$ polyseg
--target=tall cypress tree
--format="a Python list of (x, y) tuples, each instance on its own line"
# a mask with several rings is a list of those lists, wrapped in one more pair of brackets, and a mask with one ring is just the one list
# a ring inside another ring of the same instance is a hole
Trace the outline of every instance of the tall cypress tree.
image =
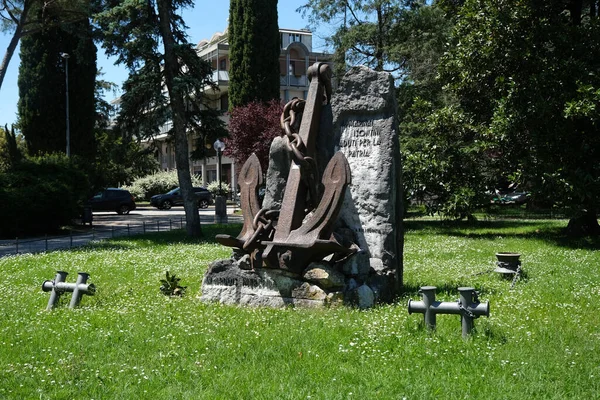
[(277, 0), (230, 0), (229, 34), (230, 56), (230, 79), (229, 98), (230, 110), (255, 100), (266, 102), (280, 97), (279, 68), (280, 40), (277, 18)]
[(30, 155), (66, 151), (66, 63), (60, 54), (69, 53), (68, 67), (69, 84), (70, 146), (71, 154), (89, 158), (95, 154), (94, 127), (96, 117), (94, 96), (96, 72), (96, 48), (93, 42), (91, 27), (87, 19), (61, 24), (57, 10), (45, 10), (43, 17), (47, 27), (22, 39), (18, 86), (20, 96), (18, 105), (19, 125), (27, 143)]

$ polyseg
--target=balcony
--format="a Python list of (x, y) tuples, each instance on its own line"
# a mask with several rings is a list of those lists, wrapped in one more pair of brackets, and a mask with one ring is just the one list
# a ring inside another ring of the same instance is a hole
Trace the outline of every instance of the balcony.
[(285, 76), (280, 76), (280, 85), (283, 86), (287, 86), (304, 87), (308, 86), (308, 82), (307, 77), (306, 75), (294, 76), (296, 75), (289, 75)]
[(228, 82), (229, 80), (229, 75), (228, 71), (224, 70), (220, 70), (216, 71), (216, 69), (213, 73), (212, 78), (213, 82), (217, 83), (222, 82)]

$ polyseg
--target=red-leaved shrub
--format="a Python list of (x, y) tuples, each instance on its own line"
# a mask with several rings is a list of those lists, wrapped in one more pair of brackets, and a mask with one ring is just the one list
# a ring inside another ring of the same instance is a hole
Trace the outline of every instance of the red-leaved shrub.
[(245, 162), (252, 153), (256, 153), (263, 169), (263, 174), (267, 172), (269, 151), (272, 140), (277, 136), (281, 136), (284, 132), (280, 124), (280, 117), (283, 110), (283, 104), (278, 100), (272, 100), (266, 103), (256, 101), (233, 109), (230, 116), (229, 128), (230, 136), (226, 141), (226, 148), (224, 153), (229, 156), (234, 158), (240, 166)]

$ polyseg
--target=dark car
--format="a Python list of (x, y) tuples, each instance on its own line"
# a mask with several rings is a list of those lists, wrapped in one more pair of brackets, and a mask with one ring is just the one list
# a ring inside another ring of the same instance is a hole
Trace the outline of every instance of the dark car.
[[(159, 209), (169, 209), (174, 206), (183, 205), (183, 199), (180, 188), (175, 188), (167, 193), (153, 196), (150, 201), (151, 205)], [(212, 195), (206, 188), (200, 187), (193, 187), (194, 193), (197, 203), (200, 208), (206, 208), (213, 203)]]
[(129, 214), (129, 212), (136, 209), (136, 204), (134, 199), (130, 192), (124, 189), (108, 188), (101, 191), (95, 195), (89, 200), (87, 205), (91, 207), (95, 211), (114, 211), (121, 215), (124, 214)]

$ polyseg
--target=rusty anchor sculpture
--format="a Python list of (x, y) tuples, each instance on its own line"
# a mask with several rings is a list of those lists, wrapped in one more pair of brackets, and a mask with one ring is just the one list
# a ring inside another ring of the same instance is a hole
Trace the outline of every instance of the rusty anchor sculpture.
[[(295, 99), (286, 104), (281, 118), (282, 128), (286, 131), (287, 146), (293, 157), (280, 210), (260, 209), (257, 192), (258, 188), (263, 183), (262, 172), (258, 158), (253, 154), (242, 167), (238, 179), (241, 190), (241, 202), (244, 218), (243, 231), (236, 237), (225, 235), (217, 235), (217, 239), (221, 244), (239, 249), (251, 256), (253, 268), (263, 266), (299, 272), (311, 262), (320, 260), (332, 253), (342, 259), (355, 251), (340, 244), (333, 235), (333, 226), (342, 205), (346, 188), (351, 182), (351, 172), (345, 156), (340, 152), (336, 153), (328, 163), (321, 181), (324, 189), (321, 193), (316, 162), (316, 141), (318, 133), (322, 106), (331, 100), (331, 69), (326, 63), (315, 63), (307, 71), (310, 81), (307, 101)], [(296, 128), (299, 115), (301, 120), (298, 132), (294, 132)]]

